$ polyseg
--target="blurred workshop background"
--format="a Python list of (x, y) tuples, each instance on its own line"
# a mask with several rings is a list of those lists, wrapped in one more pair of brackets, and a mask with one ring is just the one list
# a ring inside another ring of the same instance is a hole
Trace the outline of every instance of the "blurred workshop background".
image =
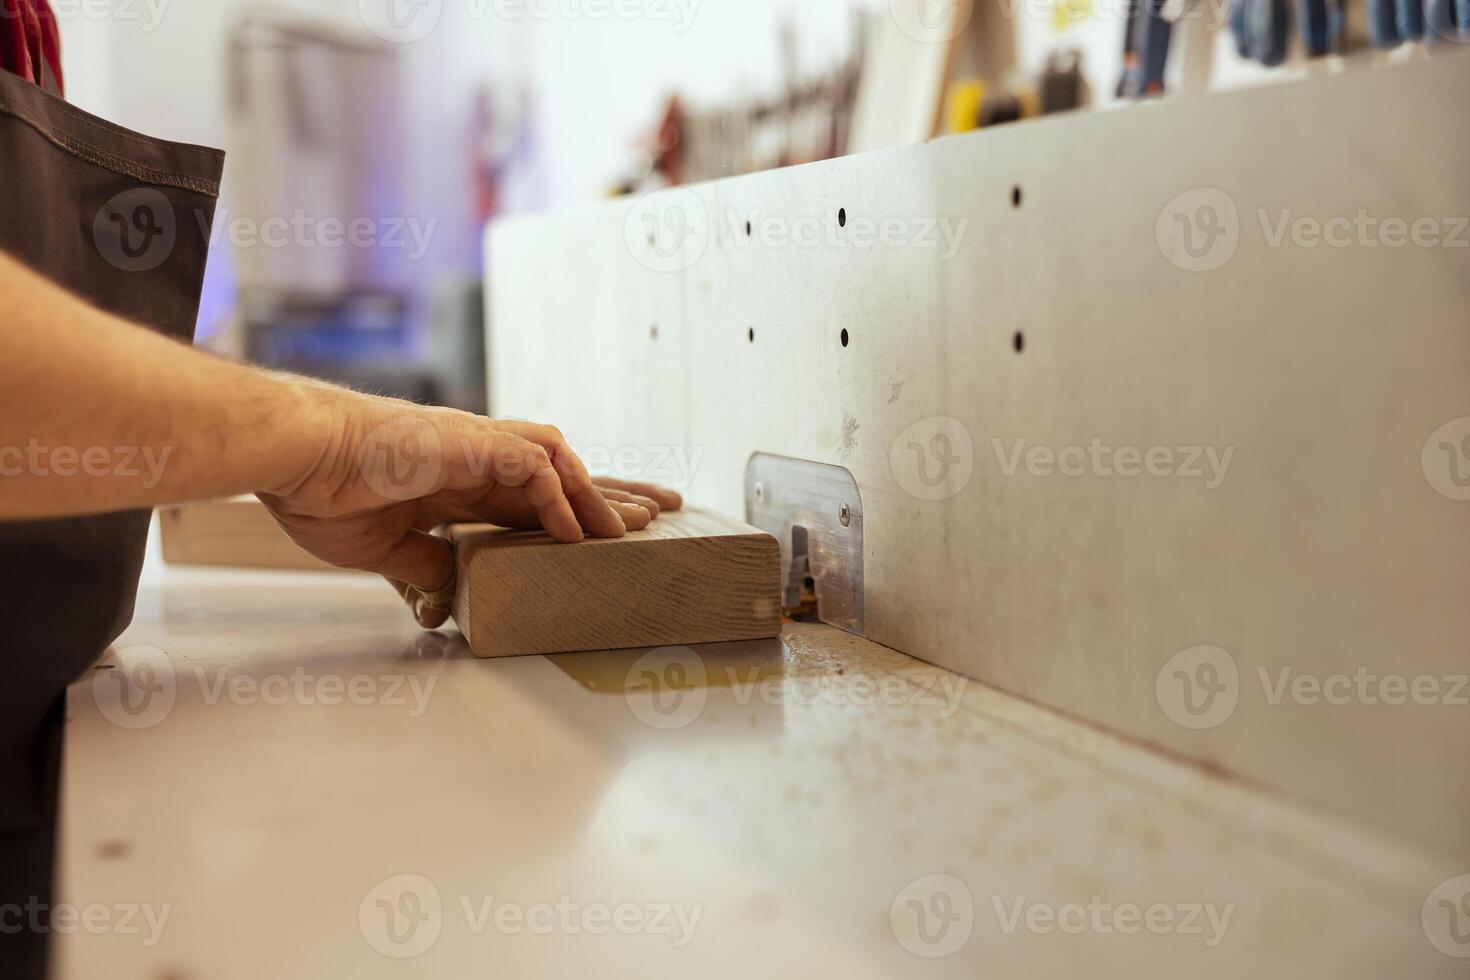
[(1431, 23), (1442, 0), (1294, 0), (742, 0), (299, 0), (270, 4), (232, 0), (59, 0), (68, 96), (80, 107), (152, 136), (227, 148), (229, 155), (198, 336), (223, 352), (420, 400), (485, 409), (481, 229), (498, 215), (577, 206), (606, 196), (832, 157), (1065, 110), (1098, 109), (1426, 55), (1427, 43), (1464, 34)]

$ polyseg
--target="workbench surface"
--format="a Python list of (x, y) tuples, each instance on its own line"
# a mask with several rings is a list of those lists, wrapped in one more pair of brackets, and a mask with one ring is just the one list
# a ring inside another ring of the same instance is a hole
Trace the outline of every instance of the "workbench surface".
[(1458, 976), (1465, 965), (1434, 948), (1425, 899), (1456, 870), (1425, 854), (1199, 770), (826, 626), (789, 625), (779, 640), (678, 649), (476, 661), (456, 632), (421, 633), (386, 584), (363, 576), (167, 570), (146, 577), (135, 622), (104, 664), (70, 690), (57, 899), (112, 925), (57, 935), (57, 976), (64, 980), (612, 976), (1067, 977)]

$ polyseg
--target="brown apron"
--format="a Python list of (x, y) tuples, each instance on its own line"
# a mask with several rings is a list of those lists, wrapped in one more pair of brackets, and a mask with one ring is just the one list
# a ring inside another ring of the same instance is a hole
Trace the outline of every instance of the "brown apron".
[[(220, 151), (148, 139), (78, 110), (37, 85), (0, 70), (0, 249), (93, 305), (187, 341), (192, 341), (223, 158)], [(51, 861), (64, 692), (104, 651), (130, 621), (150, 515), (145, 510), (74, 519), (0, 523), (0, 822), (0, 911), (9, 903), (50, 902)], [(0, 977), (41, 975), (47, 932), (7, 929), (15, 922), (0, 916)], [(0, 311), (15, 298), (0, 296)]]

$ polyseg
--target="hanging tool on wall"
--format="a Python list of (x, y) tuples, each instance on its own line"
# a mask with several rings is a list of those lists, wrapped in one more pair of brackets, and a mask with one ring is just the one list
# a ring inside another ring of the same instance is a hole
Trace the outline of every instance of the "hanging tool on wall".
[[(1296, 19), (1306, 52), (1309, 57), (1321, 57), (1336, 49), (1342, 33), (1344, 18), (1343, 10), (1338, 0), (1296, 0)], [(1406, 3), (1417, 7), (1421, 0), (1397, 0), (1401, 4)]]
[(949, 90), (946, 129), (946, 133), (960, 133), (1037, 115), (1035, 93), (1030, 91), (1013, 92), (997, 86), (987, 86), (982, 79), (963, 79), (954, 83)]
[(1123, 68), (1114, 95), (1119, 98), (1128, 98), (1134, 87), (1131, 81), (1133, 74), (1137, 70), (1138, 58), (1135, 33), (1133, 28), (1140, 11), (1140, 0), (1125, 0), (1123, 42)]
[(1285, 60), (1289, 45), (1290, 17), (1287, 0), (1233, 0), (1231, 11), (1231, 25), (1237, 51), (1244, 58), (1256, 61), (1268, 67), (1275, 67)]
[(1412, 41), (1422, 39), (1424, 32), (1424, 5), (1423, 0), (1395, 0), (1395, 19), (1396, 31), (1401, 38)]
[(1125, 31), (1124, 56), (1124, 72), (1118, 88), (1119, 97), (1134, 99), (1165, 94), (1164, 76), (1173, 24), (1162, 15), (1167, 0), (1130, 0)]
[(1041, 114), (1048, 114), (1078, 108), (1087, 103), (1088, 97), (1080, 50), (1069, 48), (1050, 53), (1038, 84), (1038, 92)]
[(1374, 47), (1382, 49), (1391, 49), (1398, 46), (1403, 40), (1399, 32), (1396, 0), (1367, 0), (1368, 30), (1370, 42)]
[(1043, 70), (1034, 83), (1023, 79), (1012, 85), (990, 84), (980, 78), (963, 78), (955, 81), (948, 90), (944, 132), (960, 133), (1035, 116), (1078, 108), (1086, 102), (1087, 92), (1081, 66), (1081, 54), (1075, 49), (1068, 48), (1049, 53)]

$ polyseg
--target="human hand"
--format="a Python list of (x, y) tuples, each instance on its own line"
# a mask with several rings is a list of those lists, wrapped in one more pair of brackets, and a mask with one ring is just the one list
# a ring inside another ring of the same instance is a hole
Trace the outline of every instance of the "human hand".
[[(641, 530), (663, 511), (676, 511), (682, 507), (682, 497), (676, 492), (655, 485), (594, 476), (591, 483), (618, 510), (628, 530)], [(390, 578), (390, 582), (409, 606), (419, 624), (428, 629), (436, 629), (449, 619), (455, 590), (453, 574), (442, 589), (426, 591)], [(418, 530), (430, 531), (455, 523), (480, 523), (482, 519), (469, 510), (423, 501)], [(539, 527), (535, 513), (523, 510), (518, 513), (505, 512), (495, 523), (505, 527), (531, 529)]]
[(641, 483), (592, 478), (557, 428), (512, 420), (492, 420), (448, 408), (430, 408), (299, 380), (311, 410), (302, 422), (323, 432), (316, 459), (284, 485), (258, 496), (296, 544), (335, 566), (383, 574), (409, 603), (420, 623), (432, 628), (445, 622), (453, 592), (453, 553), (449, 543), (431, 531), (445, 523), (468, 522), (546, 531), (558, 541), (576, 542), (586, 535), (609, 539), (646, 526), (663, 510), (677, 510), (683, 504), (677, 493)]
[(450, 543), (429, 533), (434, 526), (456, 519), (521, 528), (543, 528), (558, 541), (575, 542), (584, 536), (619, 537), (630, 527), (644, 527), (660, 506), (677, 505), (677, 496), (648, 495), (651, 489), (609, 480), (605, 490), (596, 485), (557, 429), (525, 422), (491, 420), (449, 409), (425, 407), (301, 381), (308, 390), (308, 417), (299, 421), (322, 432), (315, 460), (285, 483), (259, 496), (286, 532), (307, 551), (336, 566), (376, 572), (426, 594), (444, 589), (453, 574)]

